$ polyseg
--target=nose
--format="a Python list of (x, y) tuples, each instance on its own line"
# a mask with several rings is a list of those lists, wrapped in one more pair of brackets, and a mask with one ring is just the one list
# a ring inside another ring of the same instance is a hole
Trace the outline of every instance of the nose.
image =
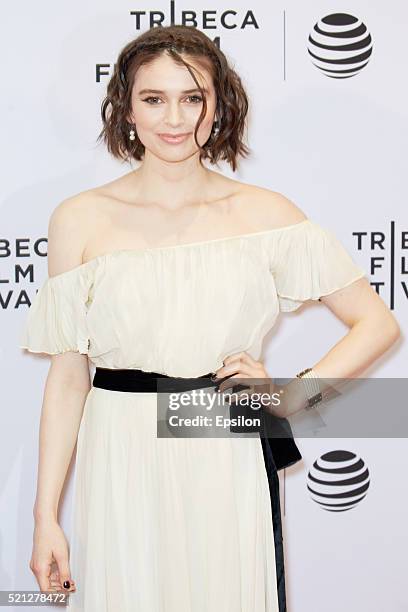
[(183, 117), (180, 106), (177, 101), (173, 101), (167, 105), (165, 121), (168, 125), (175, 126), (179, 126), (183, 121)]

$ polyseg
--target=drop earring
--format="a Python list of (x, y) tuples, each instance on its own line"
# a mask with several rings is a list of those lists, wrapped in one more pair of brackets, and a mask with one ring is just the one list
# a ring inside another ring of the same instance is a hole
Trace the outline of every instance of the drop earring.
[(212, 132), (215, 137), (219, 132), (220, 131), (219, 122), (216, 120), (215, 122), (214, 120)]
[(132, 128), (135, 127), (133, 123), (132, 126), (132, 127), (129, 132), (129, 139), (132, 141), (134, 141), (136, 137), (135, 134), (135, 129)]

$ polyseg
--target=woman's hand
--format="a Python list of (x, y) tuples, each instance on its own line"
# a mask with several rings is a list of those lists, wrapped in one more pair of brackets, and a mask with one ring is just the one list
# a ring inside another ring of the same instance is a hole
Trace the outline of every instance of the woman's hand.
[(236, 396), (244, 395), (244, 396), (263, 393), (269, 395), (273, 386), (273, 384), (268, 373), (265, 368), (263, 363), (252, 358), (248, 353), (244, 351), (226, 357), (223, 362), (224, 365), (215, 372), (216, 376), (215, 381), (229, 377), (218, 385), (219, 392), (223, 392), (224, 390), (233, 386), (231, 379), (268, 379), (266, 383), (250, 384), (245, 383), (245, 389), (240, 393), (235, 393)]
[[(227, 357), (223, 362), (225, 364), (215, 372), (216, 376), (215, 380), (222, 379), (227, 376), (228, 379), (219, 384), (217, 389), (221, 392), (232, 386), (230, 380), (235, 378), (242, 379), (246, 378), (253, 379), (268, 379), (265, 383), (248, 384), (245, 390), (239, 393), (235, 393), (236, 396), (258, 395), (257, 401), (260, 401), (267, 411), (277, 417), (283, 418), (287, 416), (288, 409), (287, 404), (284, 400), (284, 386), (277, 386), (273, 382), (263, 363), (254, 359), (246, 352), (240, 352)], [(275, 394), (273, 399), (271, 399), (272, 394)], [(248, 392), (248, 388), (253, 390)]]
[[(247, 352), (243, 351), (226, 357), (223, 362), (224, 366), (215, 371), (216, 379), (220, 379), (228, 376), (230, 378), (270, 378), (262, 362), (254, 360)], [(231, 386), (227, 380), (225, 383), (221, 383), (219, 386), (220, 391)]]
[[(63, 531), (57, 522), (51, 519), (46, 521), (44, 519), (36, 521), (34, 531), (32, 556), (30, 562), (30, 567), (36, 578), (41, 591), (61, 591), (66, 592), (75, 591), (75, 582), (71, 579), (68, 557), (68, 545)], [(70, 582), (70, 587), (65, 589), (64, 585), (65, 580)]]

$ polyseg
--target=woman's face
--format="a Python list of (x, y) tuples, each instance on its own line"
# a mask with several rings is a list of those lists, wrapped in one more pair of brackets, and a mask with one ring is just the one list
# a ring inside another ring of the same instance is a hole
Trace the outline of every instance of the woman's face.
[[(187, 68), (174, 62), (172, 58), (165, 53), (148, 64), (141, 66), (135, 76), (131, 98), (132, 110), (130, 119), (135, 123), (138, 137), (145, 147), (146, 151), (164, 160), (173, 161), (180, 161), (189, 157), (198, 151), (194, 138), (194, 130), (203, 106), (201, 94)], [(201, 146), (205, 144), (210, 135), (215, 117), (216, 101), (215, 91), (210, 73), (188, 58), (189, 63), (200, 72), (195, 75), (199, 83), (206, 91), (207, 111), (198, 131), (197, 139)], [(179, 135), (178, 138), (171, 138), (172, 135)]]

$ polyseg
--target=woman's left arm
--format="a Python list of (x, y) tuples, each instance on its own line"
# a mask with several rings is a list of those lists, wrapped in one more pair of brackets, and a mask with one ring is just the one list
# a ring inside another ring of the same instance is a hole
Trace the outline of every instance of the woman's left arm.
[(313, 369), (320, 378), (352, 378), (357, 376), (391, 347), (401, 335), (400, 327), (394, 315), (382, 299), (371, 286), (366, 278), (361, 278), (344, 288), (340, 289), (329, 295), (320, 297), (320, 301), (328, 307), (349, 329), (345, 336), (336, 343), (321, 360), (314, 365)]
[[(339, 320), (349, 327), (349, 331), (314, 365), (307, 364), (317, 374), (324, 401), (336, 394), (336, 384), (332, 379), (339, 379), (338, 389), (342, 387), (341, 380), (357, 377), (394, 344), (401, 335), (400, 327), (395, 317), (382, 299), (371, 286), (366, 278), (360, 278), (351, 284), (328, 295), (320, 297), (320, 301), (328, 307)], [(217, 371), (218, 379), (227, 376), (234, 378), (248, 378), (257, 379), (270, 377), (262, 362), (254, 360), (248, 353), (243, 352), (227, 357), (224, 362), (224, 366)], [(308, 406), (304, 383), (301, 379), (295, 378), (285, 386), (281, 399), (281, 406), (273, 411), (277, 416), (290, 416)], [(232, 384), (228, 380), (219, 385), (221, 391)]]
[[(347, 286), (325, 296), (321, 296), (320, 301), (328, 307), (339, 320), (349, 327), (349, 331), (316, 363), (310, 366), (318, 378), (318, 382), (322, 395), (323, 401), (334, 397), (345, 388), (349, 379), (356, 378), (392, 346), (397, 341), (401, 334), (400, 327), (394, 315), (382, 299), (371, 286), (366, 278), (361, 278)], [(286, 385), (277, 415), (288, 417), (308, 407), (308, 403), (304, 381), (299, 378), (295, 378)]]

